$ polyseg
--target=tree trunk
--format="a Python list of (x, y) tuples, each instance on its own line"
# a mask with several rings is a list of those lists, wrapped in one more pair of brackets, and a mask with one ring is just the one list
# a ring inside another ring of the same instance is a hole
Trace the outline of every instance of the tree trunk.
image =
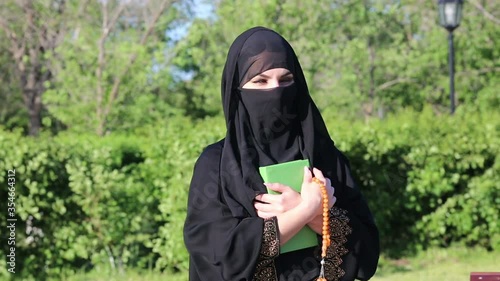
[(60, 17), (65, 11), (65, 1), (58, 1), (52, 2), (53, 6), (57, 6), (57, 10), (51, 17), (46, 15), (47, 10), (39, 10), (34, 7), (33, 1), (16, 1), (15, 4), (19, 10), (19, 15), (25, 20), (19, 20), (18, 24), (13, 24), (17, 19), (14, 15), (11, 17), (0, 17), (0, 27), (6, 34), (10, 42), (10, 46), (9, 50), (15, 63), (15, 71), (16, 75), (19, 79), (20, 87), (24, 104), (28, 113), (28, 135), (33, 136), (37, 136), (41, 128), (41, 112), (43, 107), (42, 100), (42, 95), (45, 90), (45, 83), (51, 80), (52, 75), (45, 55), (55, 50), (64, 37), (65, 31), (65, 27), (59, 24)]
[[(50, 72), (47, 70), (43, 71), (42, 63), (39, 59), (44, 56), (44, 52), (43, 48), (37, 48), (36, 45), (29, 50), (30, 58), (30, 64), (24, 64), (18, 63), (21, 80), (20, 80), (24, 103), (27, 109), (29, 121), (28, 128), (28, 134), (31, 136), (37, 136), (41, 128), (42, 95), (44, 91), (44, 83), (50, 80)], [(30, 35), (34, 37), (34, 34)]]
[(38, 136), (41, 126), (41, 110), (42, 106), (41, 99), (41, 95), (38, 91), (24, 88), (23, 91), (23, 97), (25, 105), (28, 111), (29, 116), (28, 133), (31, 136)]

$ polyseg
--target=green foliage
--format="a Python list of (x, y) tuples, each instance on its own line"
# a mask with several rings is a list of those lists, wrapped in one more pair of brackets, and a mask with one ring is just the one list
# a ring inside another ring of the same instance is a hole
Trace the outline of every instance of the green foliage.
[[(79, 32), (67, 40), (56, 50), (57, 56), (52, 57), (53, 69), (57, 74), (51, 86), (46, 92), (45, 103), (55, 118), (68, 126), (72, 131), (83, 132), (93, 131), (101, 135), (117, 130), (123, 132), (147, 124), (152, 124), (163, 118), (184, 112), (181, 108), (175, 108), (179, 102), (175, 93), (165, 91), (172, 82), (170, 71), (170, 40), (164, 32), (160, 32), (159, 27), (170, 28), (185, 20), (183, 12), (175, 6), (183, 1), (171, 1), (165, 12), (161, 14), (151, 33), (146, 33), (154, 17), (154, 7), (159, 5), (159, 1), (150, 1), (143, 7), (139, 2), (126, 4), (110, 0), (107, 7), (98, 2), (92, 2), (87, 7), (93, 19), (81, 18), (74, 24)], [(121, 15), (113, 25), (108, 15), (103, 13), (106, 9), (109, 14), (118, 14), (121, 10)], [(107, 28), (96, 26), (88, 22), (95, 23), (108, 19)]]
[[(236, 36), (249, 27), (260, 25), (273, 28), (290, 41), (300, 60), (311, 92), (320, 108), (341, 115), (348, 120), (383, 116), (410, 108), (419, 111), (429, 105), (439, 112), (447, 112), (449, 106), (447, 33), (437, 22), (436, 2), (408, 1), (339, 1), (261, 0), (257, 1), (235, 0), (208, 1), (214, 8), (214, 14), (206, 18), (192, 18), (188, 0), (170, 1), (144, 42), (141, 38), (160, 0), (150, 0), (141, 5), (141, 1), (92, 1), (67, 3), (63, 14), (49, 8), (58, 5), (58, 1), (45, 0), (33, 4), (41, 27), (51, 34), (63, 26), (56, 48), (44, 51), (41, 59), (42, 73), (50, 74), (50, 79), (44, 80), (43, 107), (43, 127), (48, 131), (94, 132), (99, 135), (115, 132), (129, 132), (141, 126), (154, 124), (173, 116), (184, 115), (196, 118), (221, 114), (220, 87), (221, 72), (229, 46)], [(477, 5), (465, 3), (462, 25), (455, 31), (456, 75), (456, 97), (458, 106), (494, 109), (500, 105), (500, 96), (497, 91), (500, 49), (494, 40), (500, 36), (495, 20), (486, 16)], [(11, 52), (12, 38), (2, 24), (0, 33), (0, 71), (6, 75), (0, 76), (0, 98), (7, 103), (0, 105), (0, 121), (9, 129), (28, 126), (26, 105), (22, 100), (21, 78), (16, 71), (16, 63)], [(9, 21), (6, 26), (22, 35), (27, 15), (14, 0), (0, 4), (0, 13)], [(500, 7), (498, 0), (481, 1), (482, 9), (491, 14)], [(113, 17), (119, 14), (115, 24), (111, 24)], [(110, 24), (109, 29), (103, 26), (104, 20)]]
[[(447, 32), (437, 24), (437, 8), (435, 2), (407, 1), (305, 1), (292, 0), (280, 1), (266, 0), (258, 1), (232, 0), (218, 2), (215, 19), (195, 20), (187, 35), (176, 47), (175, 66), (192, 74), (193, 78), (176, 85), (189, 94), (190, 113), (201, 115), (219, 113), (220, 95), (219, 82), (227, 49), (236, 36), (247, 28), (260, 25), (275, 29), (289, 41), (296, 51), (307, 79), (310, 91), (320, 108), (334, 111), (345, 119), (357, 119), (364, 117), (384, 116), (408, 108), (420, 110), (429, 105), (442, 113), (449, 109)], [(498, 54), (500, 49), (493, 41), (500, 35), (495, 23), (485, 17), (473, 6), (465, 5), (462, 25), (455, 32), (456, 66), (456, 89), (457, 103), (466, 106), (477, 104), (491, 108), (498, 104), (499, 97), (497, 88), (499, 67)], [(496, 1), (484, 1), (485, 9), (492, 11), (500, 6)], [(237, 11), (245, 11), (244, 17)]]
[[(0, 124), (2, 124), (8, 129), (22, 128), (27, 129), (28, 124), (27, 114), (22, 99), (21, 95), (14, 94), (20, 92), (19, 87), (19, 83), (11, 72), (12, 65), (8, 57), (8, 53), (4, 52), (0, 52), (0, 72), (2, 75), (0, 79), (0, 97), (3, 101), (0, 105)], [(0, 42), (0, 50), (6, 48), (2, 46), (7, 42)], [(0, 30), (0, 32), (0, 38), (2, 35)]]
[(500, 232), (498, 208), (498, 196), (500, 191), (498, 157), (500, 153), (500, 119), (497, 112), (459, 111), (453, 116), (436, 116), (431, 110), (427, 109), (420, 114), (409, 112), (395, 116), (383, 121), (373, 121), (366, 125), (352, 128), (342, 127), (336, 123), (332, 130), (335, 139), (340, 139), (338, 146), (348, 154), (356, 176), (375, 214), (381, 233), (382, 248), (388, 250), (390, 254), (398, 254), (431, 245), (446, 246), (453, 242), (458, 241), (481, 246), (491, 249), (498, 249), (498, 236)]
[[(187, 119), (176, 119), (167, 124), (136, 131), (134, 135), (114, 135), (103, 138), (81, 135), (76, 138), (74, 134), (61, 134), (54, 138), (46, 135), (36, 139), (25, 138), (15, 133), (0, 132), (0, 167), (2, 171), (16, 169), (17, 242), (16, 247), (17, 277), (27, 278), (36, 276), (36, 280), (67, 275), (77, 269), (85, 270), (105, 266), (118, 273), (129, 267), (181, 270), (187, 269), (187, 253), (184, 247), (181, 230), (184, 222), (188, 187), (194, 162), (205, 144), (215, 141), (223, 135), (222, 126), (216, 127), (217, 120), (193, 124)], [(7, 189), (1, 189), (1, 198), (7, 198)], [(208, 132), (201, 130), (208, 125), (215, 130)], [(7, 202), (2, 200), (0, 207), (5, 211)], [(6, 185), (6, 177), (2, 176), (0, 185)], [(3, 243), (2, 253), (7, 252), (7, 243)], [(5, 228), (6, 221), (2, 220), (0, 226)]]
[[(186, 118), (176, 118), (165, 124), (139, 128), (127, 135), (112, 134), (103, 138), (88, 135), (61, 134), (55, 137), (44, 135), (36, 139), (22, 137), (19, 133), (0, 132), (0, 166), (1, 170), (16, 168), (16, 198), (18, 221), (17, 257), (20, 276), (28, 278), (36, 273), (37, 280), (58, 276), (65, 276), (76, 270), (88, 270), (94, 268), (107, 268), (112, 272), (120, 272), (132, 267), (173, 272), (187, 270), (188, 256), (183, 243), (182, 229), (186, 210), (187, 193), (193, 165), (202, 148), (224, 136), (225, 129), (222, 117), (195, 122)], [(366, 124), (342, 122), (325, 114), (333, 138), (350, 159), (354, 174), (374, 213), (381, 233), (383, 251), (389, 255), (397, 255), (433, 245), (444, 246), (457, 242), (498, 250), (500, 229), (498, 223), (500, 132), (500, 117), (497, 112), (470, 111), (460, 110), (454, 116), (436, 115), (428, 108), (421, 113), (410, 111)], [(1, 197), (6, 198), (6, 191), (2, 188)], [(0, 184), (5, 185), (5, 177), (1, 177)], [(0, 221), (0, 227), (5, 227), (5, 221)], [(0, 207), (6, 209), (4, 200)]]

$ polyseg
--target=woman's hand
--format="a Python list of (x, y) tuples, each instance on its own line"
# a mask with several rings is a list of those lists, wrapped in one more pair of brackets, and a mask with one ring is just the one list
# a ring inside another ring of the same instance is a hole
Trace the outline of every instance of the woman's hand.
[[(328, 201), (329, 205), (328, 208), (331, 209), (335, 203), (336, 202), (336, 198), (334, 195), (335, 191), (334, 187), (331, 186), (331, 182), (329, 178), (325, 178), (321, 170), (315, 168), (313, 169), (315, 177), (325, 184), (328, 196)], [(322, 213), (322, 207), (319, 213), (320, 216)]]
[(300, 194), (291, 188), (282, 184), (278, 183), (264, 183), (266, 187), (272, 190), (281, 193), (279, 194), (260, 194), (255, 197), (254, 206), (257, 212), (257, 215), (262, 218), (269, 218), (285, 212), (296, 207), (302, 201)]
[[(330, 179), (324, 177), (322, 173), (319, 169), (315, 169), (314, 171), (316, 178), (317, 178), (324, 183), (327, 190), (329, 201), (328, 199), (329, 205), (329, 209), (331, 209), (336, 202), (336, 198), (334, 195), (335, 190), (334, 189), (331, 185), (331, 183)], [(317, 233), (321, 235), (322, 233), (323, 220), (322, 207), (321, 207), (316, 215), (307, 225)]]
[[(312, 180), (313, 177), (311, 172), (308, 167), (304, 167), (304, 177), (301, 189), (301, 196), (302, 200), (301, 204), (305, 206), (307, 210), (313, 218), (317, 213), (321, 212), (322, 200), (321, 190), (318, 184)], [(314, 168), (313, 170), (314, 172), (319, 171), (318, 169)]]
[[(320, 186), (316, 183), (312, 181), (312, 173), (307, 168), (304, 173), (304, 180), (301, 193), (302, 200), (310, 203), (309, 206), (313, 211), (314, 218), (310, 221), (315, 221), (318, 217), (321, 218), (323, 212), (322, 203), (322, 199), (321, 190)], [(313, 171), (316, 178), (325, 184), (329, 200), (328, 201), (329, 205), (328, 208), (330, 209), (334, 205), (336, 201), (336, 197), (334, 195), (334, 189), (331, 185), (330, 179), (324, 177), (323, 173), (318, 169), (314, 167)]]
[[(276, 216), (296, 207), (303, 202), (307, 206), (307, 210), (312, 212), (312, 216), (321, 218), (322, 212), (322, 203), (321, 190), (318, 184), (312, 181), (312, 173), (308, 168), (304, 168), (304, 178), (300, 194), (291, 188), (279, 183), (265, 183), (266, 187), (272, 190), (281, 193), (279, 194), (260, 194), (255, 197), (254, 206), (259, 217), (266, 218)], [(335, 202), (334, 190), (329, 179), (324, 177), (322, 173), (319, 169), (314, 168), (313, 170), (316, 177), (326, 185), (329, 199), (329, 208), (331, 208)]]

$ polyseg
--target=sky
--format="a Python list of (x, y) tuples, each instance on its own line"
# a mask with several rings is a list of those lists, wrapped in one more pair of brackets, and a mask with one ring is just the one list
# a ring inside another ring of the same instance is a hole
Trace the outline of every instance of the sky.
[[(215, 13), (213, 4), (214, 0), (193, 0), (193, 5), (192, 7), (194, 15), (193, 19), (185, 24), (179, 25), (172, 29), (166, 31), (166, 35), (173, 40), (170, 46), (171, 47), (178, 41), (182, 39), (187, 33), (191, 25), (193, 20), (198, 18), (205, 19), (212, 17)], [(187, 80), (192, 79), (194, 73), (190, 72), (186, 72), (173, 69), (172, 72), (174, 75), (175, 79)]]
[[(194, 16), (193, 20), (197, 18), (206, 19), (212, 17), (214, 14), (214, 10), (213, 1), (207, 0), (193, 0), (193, 6), (191, 7), (193, 10)], [(175, 41), (179, 40), (186, 35), (190, 26), (192, 21), (187, 23), (179, 26), (173, 29), (167, 31), (167, 35)]]

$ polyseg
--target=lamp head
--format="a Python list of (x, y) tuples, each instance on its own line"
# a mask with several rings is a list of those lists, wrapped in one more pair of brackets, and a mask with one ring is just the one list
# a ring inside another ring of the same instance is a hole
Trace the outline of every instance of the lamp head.
[(442, 26), (451, 32), (452, 31), (459, 26), (462, 15), (463, 0), (438, 0), (439, 18), (439, 22), (441, 26)]

